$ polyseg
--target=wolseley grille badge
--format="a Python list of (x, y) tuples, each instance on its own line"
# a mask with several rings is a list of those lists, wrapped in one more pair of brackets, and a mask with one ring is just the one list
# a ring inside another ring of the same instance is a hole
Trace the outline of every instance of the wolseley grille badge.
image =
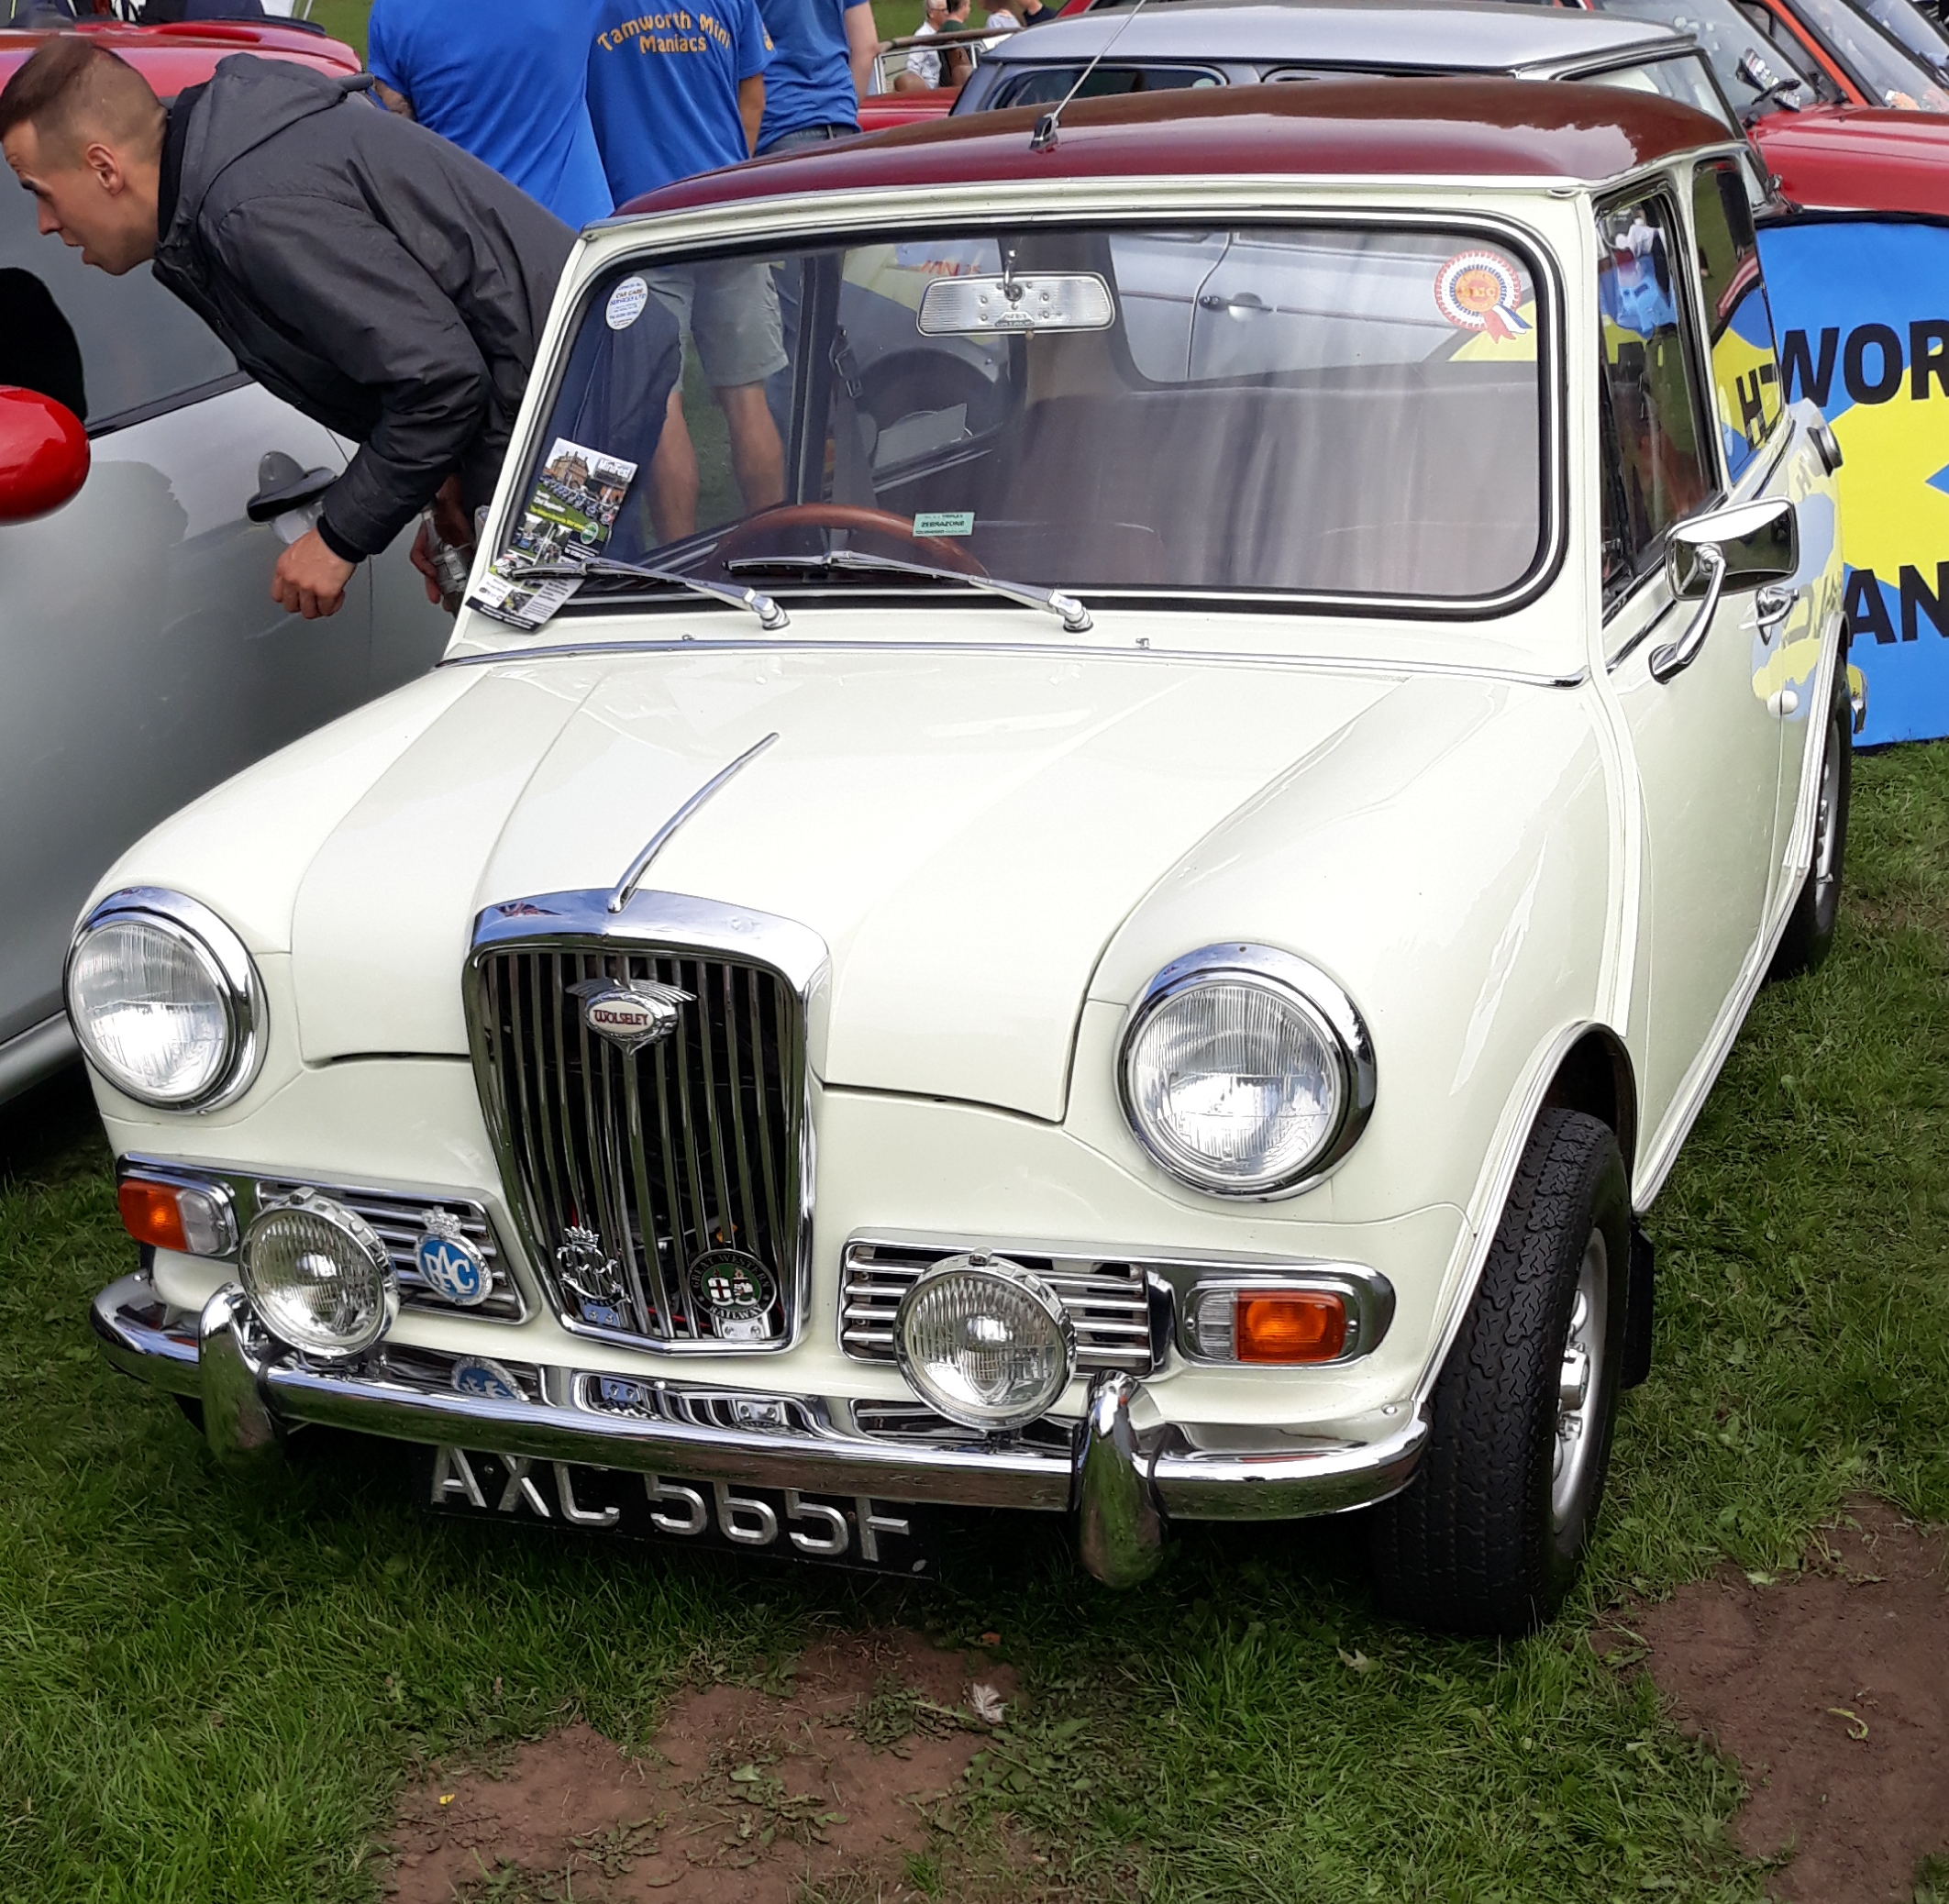
[(587, 1028), (629, 1055), (668, 1037), (678, 1026), (681, 1006), (695, 1002), (693, 993), (654, 980), (586, 980), (568, 989), (581, 1000), (581, 1016)]

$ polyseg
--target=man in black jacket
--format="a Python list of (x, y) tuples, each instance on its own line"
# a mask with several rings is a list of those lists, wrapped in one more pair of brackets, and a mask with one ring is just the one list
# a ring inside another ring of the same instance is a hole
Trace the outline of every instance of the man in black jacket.
[[(306, 618), (336, 613), (358, 561), (382, 549), (429, 503), (446, 541), (471, 545), (473, 510), (491, 497), (572, 233), (533, 200), (454, 145), (360, 96), (368, 80), (337, 81), (290, 62), (234, 55), (166, 109), (134, 68), (78, 35), (47, 42), (0, 91), (0, 149), (39, 205), (40, 230), (82, 249), (83, 260), (118, 276), (152, 259), (155, 278), (200, 314), (250, 374), (280, 398), (362, 447), (326, 495), (316, 528), (284, 549), (273, 577), (272, 596)], [(669, 338), (640, 340), (659, 351), (664, 393), (678, 372), (674, 325)], [(413, 559), (432, 581), (423, 532)]]

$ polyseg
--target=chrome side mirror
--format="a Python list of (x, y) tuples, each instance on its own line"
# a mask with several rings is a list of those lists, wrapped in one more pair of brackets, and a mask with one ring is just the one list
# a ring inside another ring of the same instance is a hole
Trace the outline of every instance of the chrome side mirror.
[(1742, 592), (1790, 580), (1800, 567), (1797, 518), (1792, 502), (1772, 497), (1696, 516), (1676, 526), (1669, 535), (1666, 573), (1675, 599), (1698, 601), (1700, 604), (1683, 635), (1653, 651), (1648, 666), (1654, 680), (1667, 681), (1691, 663), (1702, 648), (1723, 592)]

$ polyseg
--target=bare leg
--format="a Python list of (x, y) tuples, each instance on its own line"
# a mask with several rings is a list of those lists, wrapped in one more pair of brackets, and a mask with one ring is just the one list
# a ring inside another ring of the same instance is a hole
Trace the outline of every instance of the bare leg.
[(665, 421), (649, 470), (650, 509), (657, 534), (663, 544), (678, 540), (695, 533), (700, 484), (698, 466), (682, 409), (681, 387), (671, 388)]
[(783, 447), (766, 399), (763, 382), (715, 388), (714, 393), (726, 418), (734, 470), (747, 509), (754, 512), (784, 501)]

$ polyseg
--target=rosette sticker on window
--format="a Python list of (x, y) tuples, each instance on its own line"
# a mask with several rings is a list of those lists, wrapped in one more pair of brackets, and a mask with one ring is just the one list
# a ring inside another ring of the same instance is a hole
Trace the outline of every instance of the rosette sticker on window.
[(1523, 272), (1501, 253), (1485, 248), (1463, 251), (1449, 259), (1435, 274), (1433, 297), (1442, 316), (1455, 328), (1484, 334), (1498, 342), (1524, 338), (1534, 327), (1522, 308), (1528, 300)]

